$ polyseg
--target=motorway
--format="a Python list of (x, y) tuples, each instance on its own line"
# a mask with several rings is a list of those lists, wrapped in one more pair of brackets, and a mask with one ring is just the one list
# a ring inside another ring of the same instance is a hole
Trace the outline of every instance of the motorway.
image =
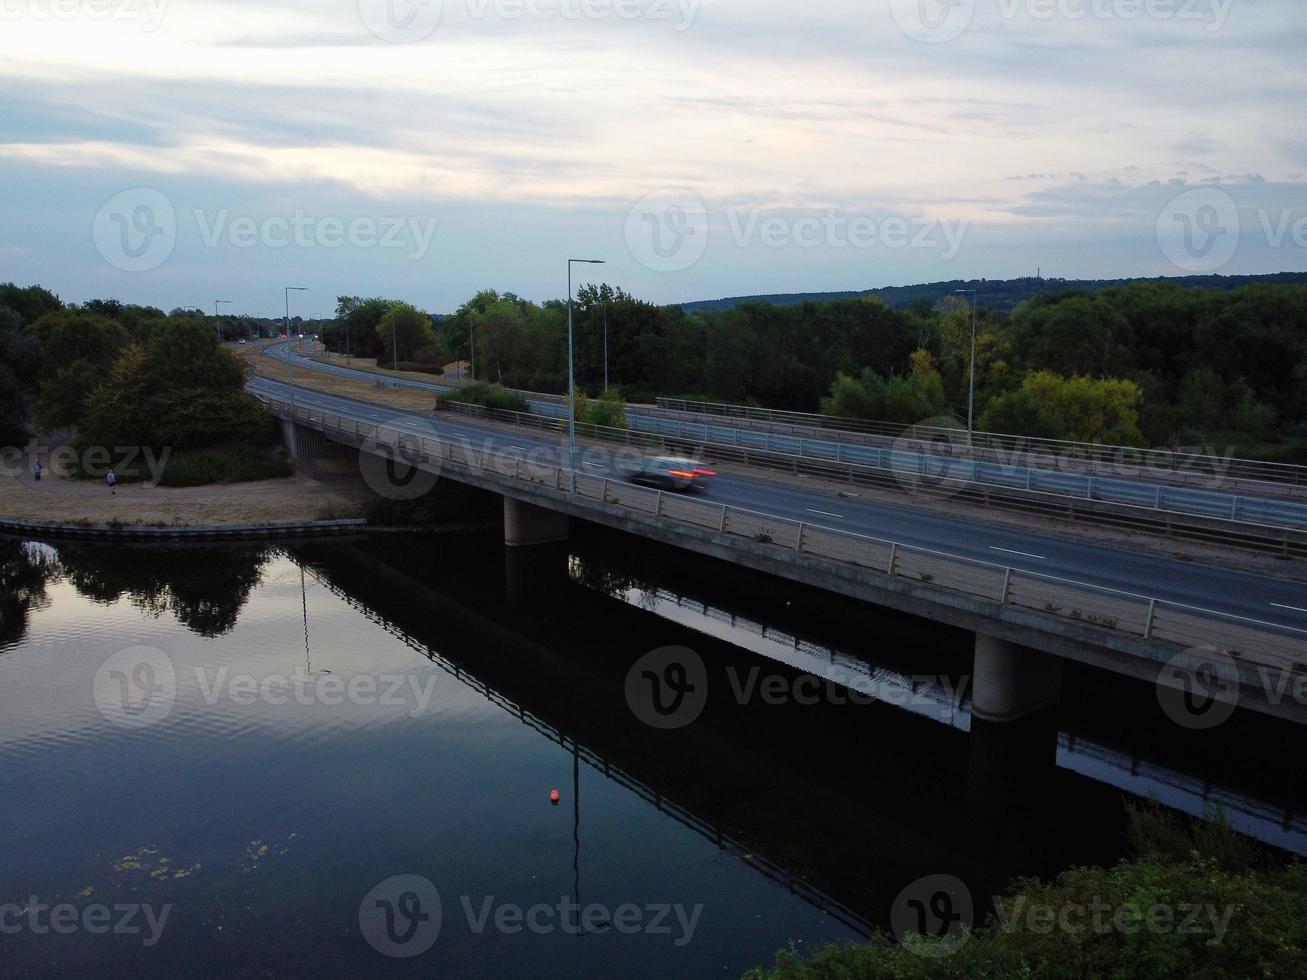
[[(635, 430), (704, 442), (713, 442), (821, 459), (856, 463), (905, 474), (906, 480), (925, 470), (933, 481), (976, 482), (1114, 502), (1281, 527), (1307, 528), (1307, 503), (1170, 486), (1135, 479), (1097, 476), (1010, 464), (978, 462), (948, 455), (948, 445), (942, 454), (923, 453), (896, 446), (885, 448), (753, 431), (725, 424), (707, 424), (642, 413), (639, 408), (627, 407), (628, 424)], [(439, 393), (452, 389), (439, 383), (389, 377), (294, 354), (287, 343), (268, 348), (269, 357), (310, 370), (358, 380), (381, 381), (386, 385)], [(565, 418), (567, 408), (562, 402), (528, 399), (533, 413)]]
[[(833, 530), (857, 533), (950, 555), (1244, 618), (1299, 636), (1307, 636), (1307, 585), (1266, 576), (1077, 541), (1053, 533), (999, 525), (935, 513), (753, 477), (722, 474), (699, 497)], [(551, 464), (566, 463), (565, 441), (528, 429), (506, 431), (442, 413), (409, 412), (257, 377), (248, 383), (253, 393), (288, 401), (293, 397), (297, 405), (448, 440), (469, 440), (474, 448), (515, 454)], [(584, 472), (620, 481), (620, 477), (593, 448), (582, 459)]]

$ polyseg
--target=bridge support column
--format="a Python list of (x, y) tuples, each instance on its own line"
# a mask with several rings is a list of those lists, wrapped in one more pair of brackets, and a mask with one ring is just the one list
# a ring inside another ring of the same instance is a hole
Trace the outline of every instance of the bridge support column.
[(986, 722), (1011, 722), (1052, 706), (1060, 700), (1062, 681), (1062, 659), (1053, 655), (1037, 652), (1010, 642), (977, 633), (975, 639), (975, 651), (972, 682), (972, 715)]
[(504, 496), (504, 544), (510, 548), (521, 548), (566, 541), (569, 536), (569, 521), (566, 515)]

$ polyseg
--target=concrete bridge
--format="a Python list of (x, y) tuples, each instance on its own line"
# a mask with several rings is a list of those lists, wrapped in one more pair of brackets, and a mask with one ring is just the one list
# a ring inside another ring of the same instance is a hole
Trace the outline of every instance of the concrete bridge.
[[(517, 549), (564, 540), (572, 517), (974, 632), (973, 715), (988, 722), (1012, 721), (1050, 706), (1060, 698), (1063, 660), (1072, 660), (1172, 689), (1197, 728), (1212, 704), (1233, 703), (1301, 724), (1307, 719), (1307, 589), (1297, 583), (1017, 531), (1008, 531), (964, 520), (934, 519), (939, 537), (927, 543), (875, 534), (887, 524), (882, 506), (752, 476), (724, 474), (711, 498), (687, 497), (630, 485), (611, 466), (612, 447), (588, 446), (575, 475), (568, 469), (566, 449), (547, 437), (487, 423), (413, 413), (259, 379), (250, 384), (283, 424), (288, 444), (298, 456), (364, 453), (499, 494), (504, 498), (505, 545)], [(1008, 547), (982, 543), (1002, 539)]]

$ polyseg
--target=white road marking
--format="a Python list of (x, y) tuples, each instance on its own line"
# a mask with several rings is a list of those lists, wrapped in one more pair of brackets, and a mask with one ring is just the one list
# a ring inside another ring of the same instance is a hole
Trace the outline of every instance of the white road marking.
[(1042, 560), (1047, 560), (1045, 556), (1041, 556), (997, 547), (991, 546), (991, 550), (1033, 559)]
[(1270, 603), (1271, 606), (1282, 609), (1298, 612), (1307, 613), (1307, 608), (1296, 607), (1277, 603)]
[(806, 509), (808, 513), (811, 513), (840, 520), (844, 519), (841, 515), (813, 509)]

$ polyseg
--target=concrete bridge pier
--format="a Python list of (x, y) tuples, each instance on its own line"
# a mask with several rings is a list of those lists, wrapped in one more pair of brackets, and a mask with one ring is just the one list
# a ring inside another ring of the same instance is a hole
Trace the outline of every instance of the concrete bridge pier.
[(504, 496), (504, 544), (511, 549), (524, 548), (566, 541), (569, 536), (569, 520), (567, 515)]
[(299, 425), (289, 420), (280, 420), (279, 424), (284, 444), (293, 462), (302, 470), (316, 476), (327, 475), (349, 474), (357, 477), (357, 452), (347, 446), (328, 439), (322, 431)]
[(1002, 723), (1015, 721), (1054, 705), (1060, 701), (1063, 667), (1061, 658), (982, 634), (976, 633), (972, 678), (972, 716), (985, 722)]

